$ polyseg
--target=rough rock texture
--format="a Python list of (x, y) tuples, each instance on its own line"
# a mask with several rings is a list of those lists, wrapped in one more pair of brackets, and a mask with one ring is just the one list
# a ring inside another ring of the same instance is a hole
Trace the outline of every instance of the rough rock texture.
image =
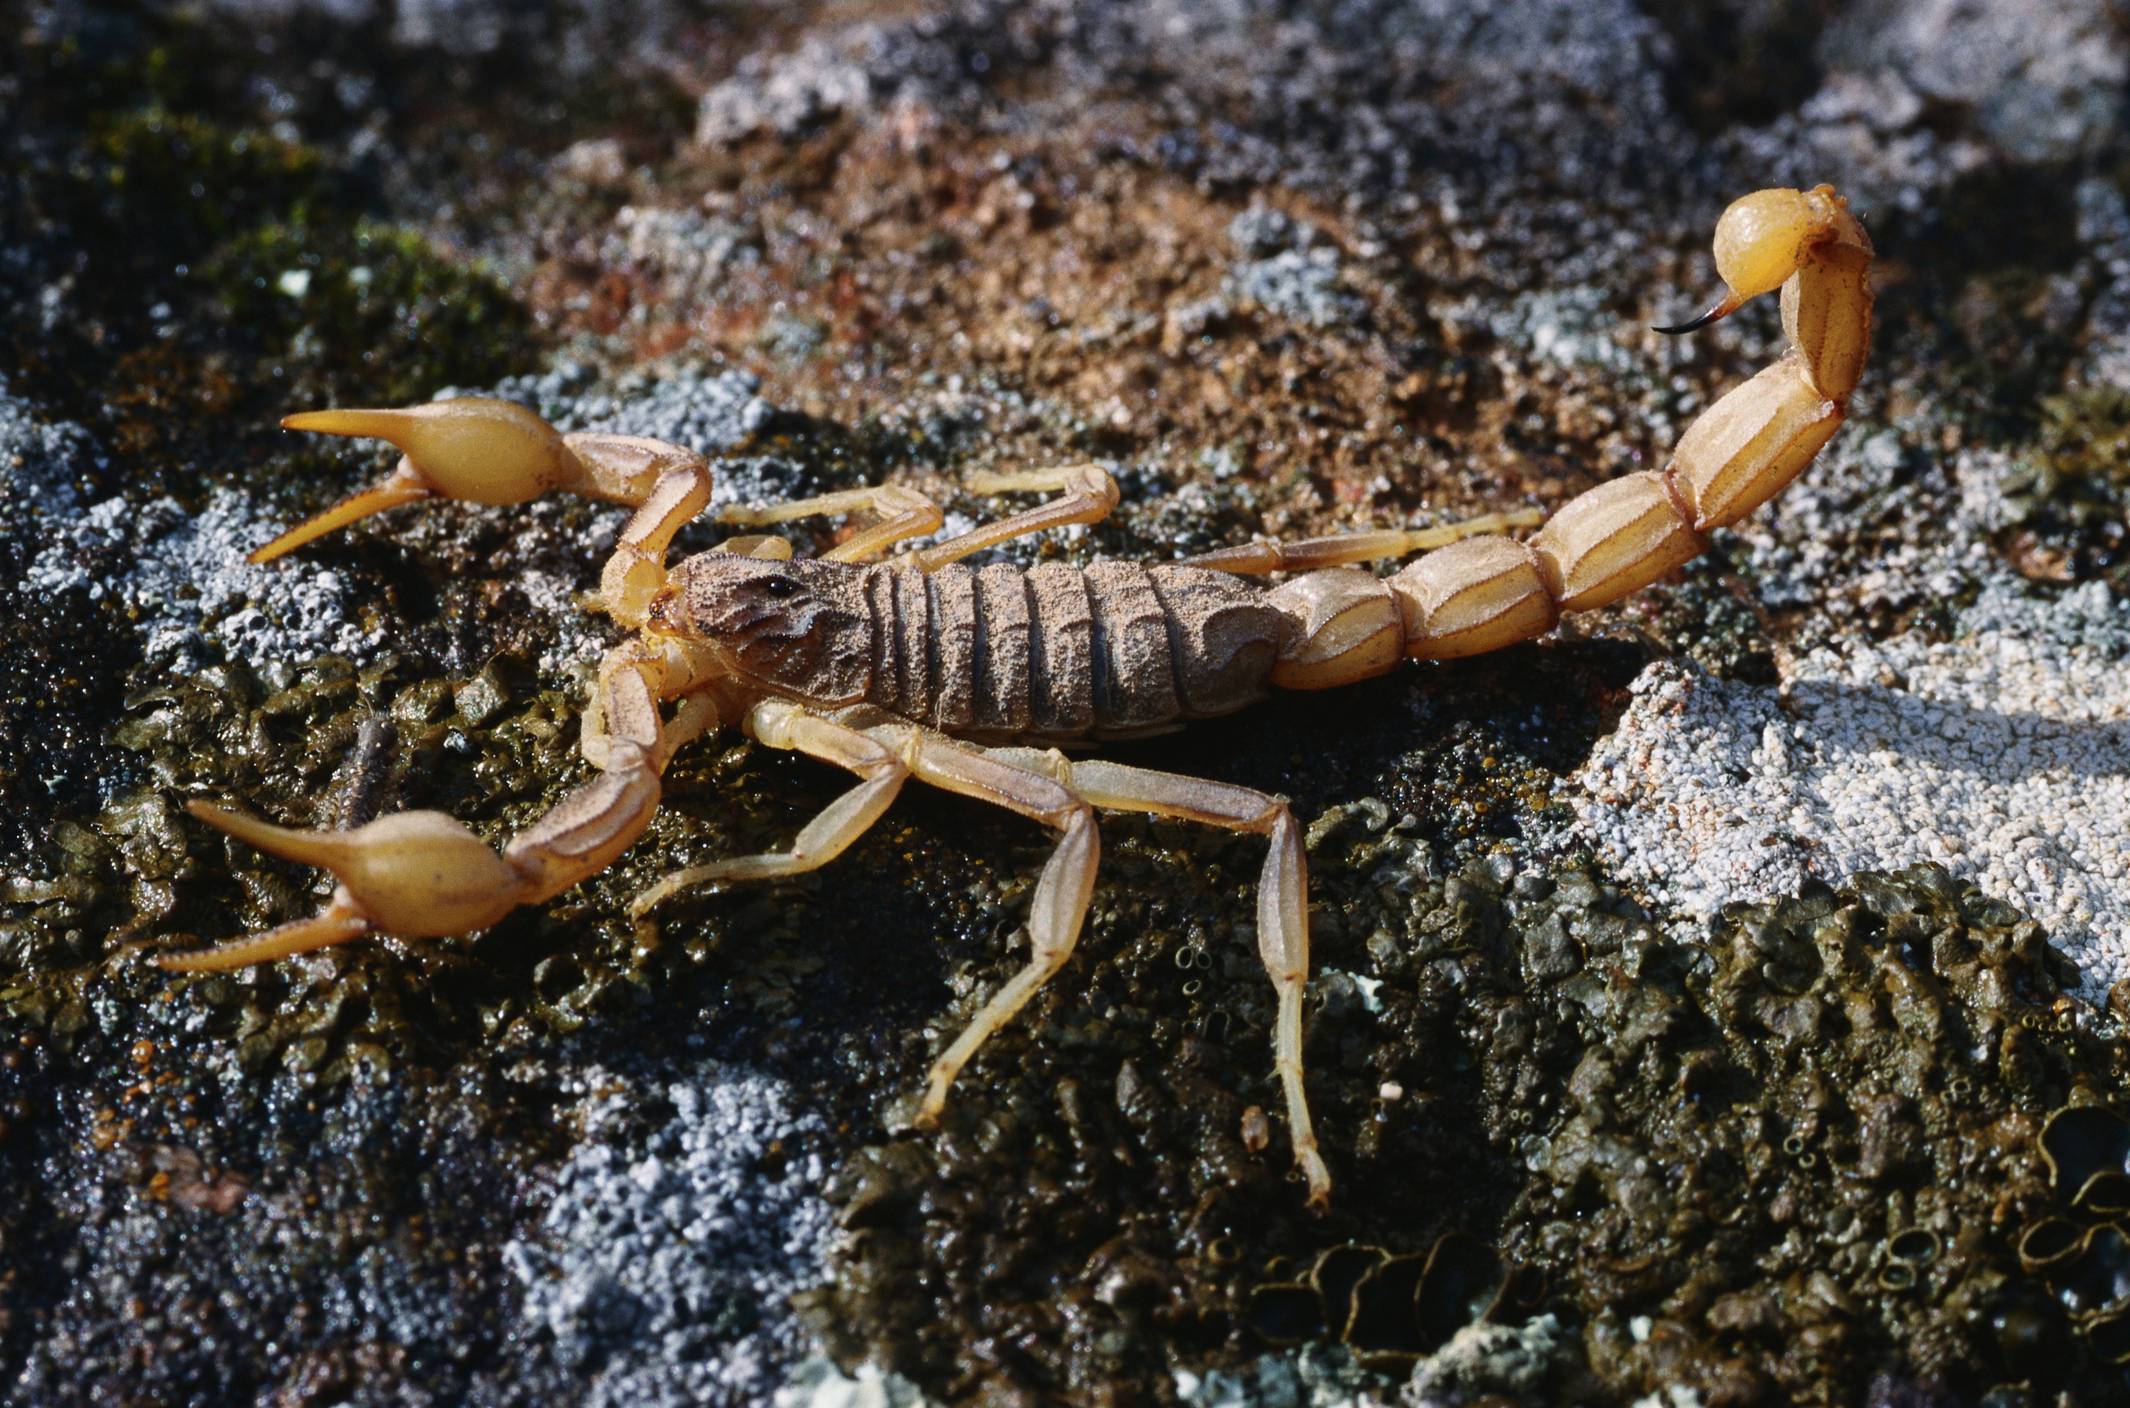
[(1710, 915), (1729, 902), (1791, 894), (1808, 876), (1833, 881), (1856, 871), (1934, 861), (2016, 902), (2048, 925), (2059, 948), (2078, 963), (2093, 1000), (2130, 973), (2130, 617), (2098, 581), (2047, 605), (1999, 588), (1955, 615), (1951, 638), (1937, 642), (1913, 635), (1847, 649), (1822, 648), (1792, 662), (1780, 687), (1720, 681), (1688, 668), (1653, 668), (1636, 681), (1634, 703), (1575, 779), (1591, 794), (1578, 808), (1582, 827), (1616, 870), (1683, 910)]
[[(580, 1076), (590, 1106), (581, 1116), (584, 1137), (554, 1176), (554, 1192), (536, 1231), (503, 1247), (503, 1257), (526, 1287), (521, 1311), (533, 1333), (552, 1336), (559, 1360), (585, 1378), (585, 1402), (617, 1405), (763, 1401), (777, 1385), (795, 1342), (787, 1287), (821, 1277), (831, 1222), (816, 1193), (825, 1171), (809, 1149), (823, 1134), (818, 1118), (792, 1116), (787, 1095), (768, 1080), (712, 1065), (687, 1082), (646, 1089), (593, 1068)], [(664, 1121), (637, 1138), (614, 1134), (644, 1120), (646, 1110)]]
[[(217, 0), (195, 7), (41, 6), (4, 17), (0, 223), (0, 1397), (12, 1402), (1465, 1403), (2029, 1405), (2130, 1401), (2130, 1164), (2124, 668), (2130, 489), (2130, 33), (2107, 0), (1813, 4), (1654, 0), (751, 4)], [(320, 901), (315, 875), (223, 842), (181, 812), (203, 796), (307, 826), (437, 806), (500, 839), (582, 778), (573, 716), (611, 627), (582, 603), (622, 512), (580, 502), (403, 508), (261, 570), (242, 551), (387, 466), (374, 448), (280, 434), (287, 410), (489, 390), (574, 427), (666, 436), (714, 456), (724, 504), (900, 479), (938, 497), (954, 530), (1006, 508), (959, 487), (970, 471), (1098, 457), (1125, 488), (1109, 522), (1008, 549), (1016, 560), (1161, 559), (1243, 540), (1559, 503), (1663, 457), (1696, 413), (1775, 353), (1771, 310), (1682, 342), (1645, 330), (1706, 306), (1714, 215), (1749, 187), (1823, 180), (1852, 195), (1881, 252), (1875, 353), (1845, 429), (1802, 482), (1676, 577), (1546, 643), (1263, 709), (1116, 755), (1288, 793), (1308, 827), (1316, 958), (1306, 1058), (1337, 1200), (1322, 1220), (1301, 1209), (1268, 1062), (1272, 1002), (1249, 933), (1260, 841), (1117, 818), (1082, 951), (964, 1076), (938, 1133), (906, 1126), (927, 1062), (1019, 961), (1042, 832), (916, 788), (832, 869), (789, 885), (682, 896), (635, 922), (625, 901), (675, 865), (783, 844), (843, 780), (727, 735), (688, 750), (647, 843), (581, 888), (464, 940), (365, 943), (243, 974), (173, 982), (139, 959), (291, 919)]]

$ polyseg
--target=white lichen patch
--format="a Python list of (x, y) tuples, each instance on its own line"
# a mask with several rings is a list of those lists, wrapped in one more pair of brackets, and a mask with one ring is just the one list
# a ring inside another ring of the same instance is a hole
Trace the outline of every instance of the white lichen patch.
[[(794, 1109), (785, 1086), (759, 1074), (711, 1063), (689, 1078), (646, 1087), (594, 1068), (569, 1080), (582, 1097), (574, 1112), (585, 1134), (555, 1178), (554, 1196), (535, 1234), (506, 1243), (501, 1256), (523, 1288), (522, 1315), (528, 1332), (549, 1338), (556, 1356), (581, 1374), (587, 1404), (668, 1405), (766, 1403), (799, 1351), (802, 1337), (788, 1299), (821, 1279), (833, 1231), (830, 1210), (819, 1194), (826, 1167), (816, 1152), (826, 1130), (818, 1117)], [(661, 1112), (646, 1127), (645, 1108)]]
[(771, 1408), (936, 1408), (936, 1401), (926, 1396), (903, 1376), (869, 1363), (861, 1364), (848, 1375), (825, 1355), (814, 1355), (800, 1364), (787, 1384), (777, 1390)]
[(109, 498), (53, 523), (51, 536), (25, 572), (25, 586), (38, 592), (82, 591), (95, 602), (114, 596), (141, 630), (145, 658), (180, 671), (196, 670), (216, 657), (291, 666), (329, 654), (367, 661), (384, 642), (362, 622), (359, 596), (340, 571), (314, 566), (296, 572), (247, 564), (244, 554), (273, 536), (279, 527), (246, 496), (220, 489), (196, 515), (166, 496), (138, 506), (122, 498)]
[(73, 423), (46, 421), (29, 402), (12, 395), (6, 376), (0, 374), (0, 508), (18, 529), (25, 518), (39, 528), (45, 520), (65, 520), (81, 511), (76, 479), (104, 466), (104, 455), (86, 431)]
[(1854, 871), (1935, 862), (2034, 915), (2082, 970), (2091, 996), (2130, 973), (2130, 611), (2097, 582), (2050, 600), (2021, 585), (1997, 580), (1961, 613), (1949, 640), (1912, 632), (1876, 645), (1823, 646), (1792, 662), (1782, 689), (1721, 681), (1673, 662), (1654, 664), (1635, 682), (1633, 704), (1579, 773), (1578, 831), (1619, 875), (1646, 885), (1655, 899), (1687, 912), (1709, 914), (1729, 902), (1786, 895), (1808, 878), (1837, 881)]

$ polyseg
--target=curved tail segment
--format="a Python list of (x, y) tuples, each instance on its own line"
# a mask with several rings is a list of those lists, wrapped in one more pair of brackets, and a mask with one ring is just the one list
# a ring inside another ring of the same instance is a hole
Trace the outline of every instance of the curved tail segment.
[(1673, 571), (1704, 550), (1707, 532), (1738, 522), (1792, 482), (1839, 429), (1864, 362), (1871, 330), (1870, 239), (1841, 196), (1825, 185), (1810, 191), (1766, 190), (1743, 197), (1727, 208), (1717, 227), (1714, 252), (1727, 294), (1707, 315), (1663, 332), (1685, 332), (1717, 321), (1760, 294), (1781, 289), (1782, 320), (1792, 345), (1786, 356), (1722, 398), (1687, 429), (1665, 470), (1629, 475), (1598, 486), (1562, 507), (1527, 544), (1494, 535), (1472, 537), (1424, 557), (1388, 579), (1403, 614), (1405, 655), (1438, 660), (1492, 651), (1543, 633), (1564, 613), (1608, 605)]
[[(1720, 218), (1713, 243), (1726, 294), (1706, 315), (1660, 332), (1679, 333), (1710, 325), (1761, 294), (1781, 289), (1782, 320), (1792, 345), (1787, 355), (1714, 404), (1686, 431), (1666, 468), (1604, 482), (1565, 505), (1526, 542), (1497, 531), (1534, 522), (1536, 515), (1504, 515), (1426, 532), (1359, 532), (1286, 544), (1259, 543), (1184, 560), (1188, 565), (1240, 573), (1300, 571), (1268, 598), (1291, 621), (1270, 680), (1281, 688), (1318, 689), (1350, 683), (1390, 671), (1401, 657), (1447, 660), (1495, 650), (1544, 634), (1566, 613), (1606, 606), (1668, 574), (1705, 550), (1707, 532), (1738, 522), (1797, 478), (1839, 428), (1865, 359), (1871, 330), (1870, 239), (1841, 196), (1824, 184), (1812, 190), (1763, 190), (1735, 201)], [(1343, 566), (1421, 550), (1436, 549), (1384, 580)]]

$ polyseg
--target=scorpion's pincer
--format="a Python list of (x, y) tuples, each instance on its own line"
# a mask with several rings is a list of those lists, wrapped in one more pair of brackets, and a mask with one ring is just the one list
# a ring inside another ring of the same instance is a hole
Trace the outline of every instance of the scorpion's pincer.
[(561, 434), (535, 414), (510, 401), (470, 396), (402, 409), (333, 409), (292, 414), (281, 421), (285, 429), (386, 440), (402, 451), (403, 459), (384, 480), (292, 528), (249, 555), (249, 562), (264, 563), (359, 519), (406, 503), (436, 497), (488, 504), (521, 504), (556, 489), (577, 486), (587, 476)]
[(386, 816), (351, 831), (321, 832), (284, 828), (220, 806), (194, 800), (186, 807), (193, 816), (265, 852), (329, 870), (340, 881), (326, 907), (317, 915), (214, 948), (188, 954), (158, 955), (155, 961), (166, 970), (192, 972), (237, 968), (344, 942), (374, 931), (409, 939), (451, 936), (494, 924), (525, 899), (533, 888), (527, 876), (456, 820), (438, 811), (413, 811)]

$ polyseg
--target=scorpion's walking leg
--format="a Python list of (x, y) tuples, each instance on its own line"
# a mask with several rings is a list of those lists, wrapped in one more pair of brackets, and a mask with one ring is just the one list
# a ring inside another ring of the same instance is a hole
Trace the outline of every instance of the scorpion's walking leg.
[(1270, 844), (1261, 874), (1258, 895), (1258, 942), (1261, 958), (1278, 996), (1273, 1060), (1286, 1104), (1297, 1167), (1307, 1181), (1311, 1206), (1327, 1207), (1332, 1182), (1317, 1147), (1303, 1083), (1302, 1044), (1302, 1002), (1309, 970), (1306, 861), (1299, 830), (1286, 803), (1277, 797), (1239, 786), (1097, 760), (1074, 761), (1055, 751), (1015, 748), (992, 750), (991, 756), (1056, 778), (1099, 809), (1169, 816), (1269, 837)]
[[(958, 535), (932, 547), (910, 553), (904, 561), (928, 572), (1005, 541), (1063, 525), (1098, 522), (1114, 508), (1120, 495), (1112, 476), (1095, 464), (1080, 464), (1017, 474), (976, 474), (967, 483), (975, 493), (1050, 492), (1060, 496), (1036, 507)], [(868, 561), (898, 541), (939, 529), (944, 519), (934, 502), (914, 489), (887, 485), (838, 492), (783, 504), (724, 510), (719, 521), (736, 526), (763, 526), (818, 514), (837, 514), (869, 508), (884, 519), (822, 555), (825, 559), (856, 562)]]
[(1292, 541), (1262, 540), (1184, 558), (1177, 565), (1248, 575), (1306, 571), (1400, 557), (1449, 545), (1476, 535), (1499, 533), (1514, 527), (1535, 527), (1543, 521), (1543, 510), (1529, 508), (1485, 515), (1432, 528), (1400, 530), (1361, 530)]
[(720, 513), (719, 522), (735, 526), (765, 526), (817, 515), (834, 515), (870, 510), (883, 520), (861, 531), (821, 555), (824, 561), (866, 562), (897, 542), (937, 530), (945, 520), (942, 512), (935, 502), (919, 491), (902, 485), (880, 485), (826, 494), (780, 504), (729, 507)]
[(897, 750), (917, 778), (941, 789), (991, 802), (1058, 830), (1062, 835), (1038, 881), (1028, 918), (1031, 952), (1028, 964), (985, 1003), (969, 1026), (934, 1063), (916, 1120), (922, 1127), (935, 1123), (954, 1079), (987, 1037), (1009, 1021), (1069, 958), (1082, 929), (1099, 862), (1099, 836), (1092, 805), (1054, 778), (998, 760), (982, 751), (904, 724), (889, 724), (865, 730), (874, 739)]
[(858, 730), (781, 701), (766, 701), (749, 712), (747, 728), (767, 746), (795, 749), (858, 773), (865, 781), (836, 800), (803, 829), (788, 852), (733, 858), (672, 874), (631, 903), (632, 912), (641, 913), (682, 888), (701, 883), (787, 876), (812, 870), (835, 858), (880, 817), (911, 774), (932, 785), (999, 805), (1059, 830), (1063, 834), (1038, 882), (1028, 920), (1032, 954), (1025, 968), (988, 1000), (966, 1030), (935, 1063), (918, 1117), (920, 1125), (936, 1122), (951, 1083), (986, 1038), (1011, 1019), (1068, 960), (1082, 928), (1099, 861), (1099, 837), (1091, 804), (1054, 778), (902, 723)]
[(880, 818), (898, 795), (910, 771), (897, 752), (856, 729), (808, 712), (794, 704), (771, 700), (757, 704), (744, 719), (744, 730), (768, 747), (795, 750), (855, 773), (865, 780), (833, 802), (801, 830), (788, 851), (730, 858), (672, 873), (632, 901), (630, 911), (638, 917), (680, 889), (704, 884), (786, 877), (814, 870), (836, 858)]
[(909, 555), (908, 561), (927, 573), (1005, 541), (1056, 527), (1099, 522), (1115, 508), (1121, 495), (1112, 476), (1096, 464), (1084, 463), (1013, 474), (976, 474), (967, 481), (974, 493), (1045, 492), (1060, 496), (1001, 520), (981, 526)]

